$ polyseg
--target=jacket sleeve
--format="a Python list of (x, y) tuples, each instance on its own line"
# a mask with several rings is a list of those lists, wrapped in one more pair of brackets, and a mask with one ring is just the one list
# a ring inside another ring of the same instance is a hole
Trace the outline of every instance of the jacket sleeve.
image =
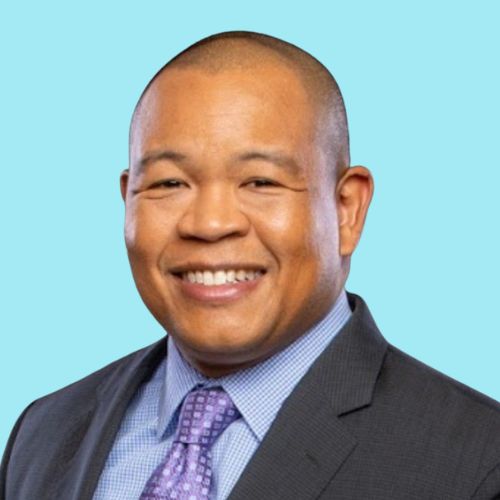
[(0, 467), (0, 500), (7, 500), (6, 495), (7, 473), (10, 457), (18, 432), (26, 415), (31, 407), (33, 406), (36, 401), (33, 401), (22, 413), (17, 420), (11, 432), (5, 449), (3, 455)]
[(482, 480), (479, 484), (477, 488), (472, 497), (472, 500), (500, 500), (500, 464), (498, 464), (490, 470)]

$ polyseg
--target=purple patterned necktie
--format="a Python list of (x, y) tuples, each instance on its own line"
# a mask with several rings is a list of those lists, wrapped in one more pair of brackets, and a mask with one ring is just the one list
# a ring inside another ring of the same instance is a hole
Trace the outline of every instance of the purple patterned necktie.
[(231, 399), (221, 386), (209, 389), (203, 388), (191, 391), (185, 398), (179, 417), (176, 434), (171, 448), (164, 459), (155, 470), (149, 479), (141, 495), (139, 500), (164, 500), (168, 499), (187, 500), (208, 500), (211, 489), (212, 466), (211, 461), (211, 447), (219, 436), (240, 414)]

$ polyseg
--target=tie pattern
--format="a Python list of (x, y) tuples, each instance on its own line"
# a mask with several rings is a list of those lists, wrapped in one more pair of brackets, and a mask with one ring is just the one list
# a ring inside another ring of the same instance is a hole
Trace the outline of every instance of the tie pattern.
[(192, 391), (186, 397), (182, 406), (176, 433), (173, 444), (166, 457), (155, 470), (149, 479), (141, 495), (140, 500), (165, 500), (169, 499), (184, 500), (205, 500), (209, 498), (212, 482), (211, 446), (227, 427), (241, 415), (229, 396), (221, 387), (207, 389), (203, 388)]

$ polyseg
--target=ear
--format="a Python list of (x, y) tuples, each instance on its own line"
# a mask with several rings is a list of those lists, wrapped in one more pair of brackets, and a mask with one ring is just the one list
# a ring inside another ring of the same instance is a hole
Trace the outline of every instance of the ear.
[(355, 166), (347, 169), (338, 182), (336, 187), (339, 231), (339, 247), (340, 255), (345, 256), (350, 256), (354, 251), (359, 241), (366, 217), (369, 205), (373, 196), (374, 186), (372, 175), (367, 168), (360, 166)]
[(129, 175), (129, 171), (130, 170), (127, 169), (123, 170), (120, 176), (120, 189), (122, 198), (125, 202), (126, 198), (127, 188)]

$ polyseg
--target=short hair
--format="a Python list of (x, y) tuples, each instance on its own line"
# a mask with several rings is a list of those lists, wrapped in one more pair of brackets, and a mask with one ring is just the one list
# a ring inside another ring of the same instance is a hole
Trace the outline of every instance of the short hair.
[(350, 164), (348, 126), (344, 101), (338, 85), (334, 77), (324, 65), (309, 53), (290, 43), (269, 35), (247, 31), (228, 31), (209, 36), (198, 41), (176, 55), (160, 68), (143, 90), (134, 109), (131, 121), (129, 139), (131, 144), (134, 122), (139, 112), (144, 97), (159, 76), (169, 69), (195, 67), (213, 73), (234, 68), (253, 68), (261, 62), (265, 56), (272, 56), (295, 72), (299, 77), (322, 118), (329, 120), (332, 125), (328, 139), (328, 152), (333, 160), (332, 170), (338, 175)]

